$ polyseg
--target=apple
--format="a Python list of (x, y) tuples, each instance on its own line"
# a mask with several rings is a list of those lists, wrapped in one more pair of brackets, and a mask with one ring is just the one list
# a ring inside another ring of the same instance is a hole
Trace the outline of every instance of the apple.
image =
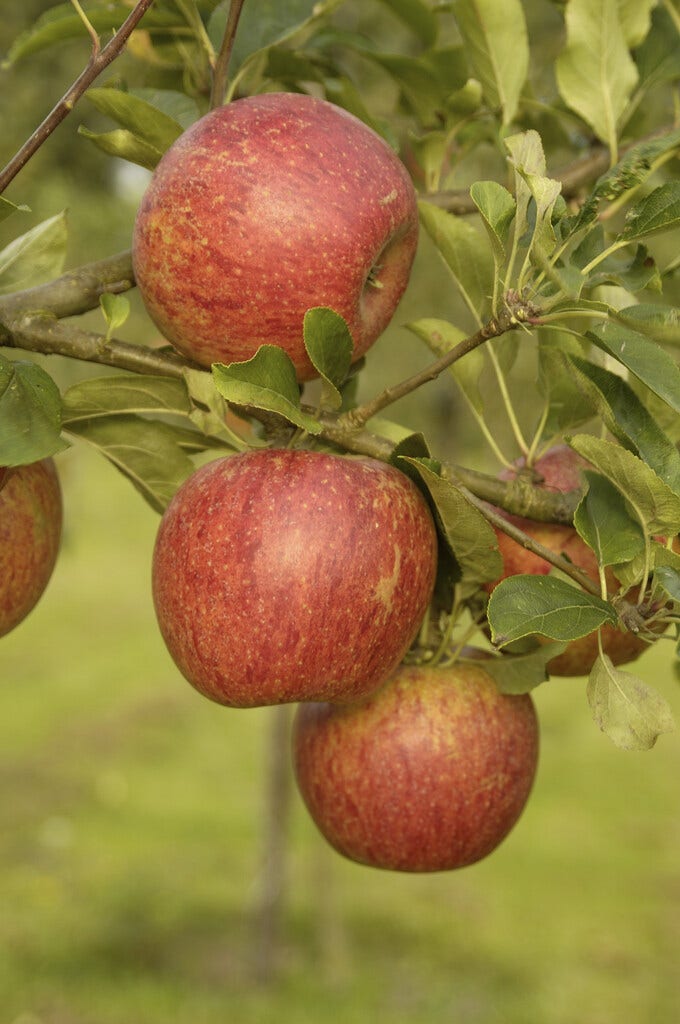
[(421, 665), (402, 666), (378, 692), (350, 706), (302, 703), (294, 718), (292, 745), (295, 776), (303, 801), (321, 833), (339, 853), (364, 865), (409, 872), (431, 872), (465, 867), (485, 857), (499, 845), (518, 820), (531, 790), (537, 766), (539, 733), (536, 713), (530, 695), (501, 695), (489, 673), (480, 665), (457, 663), (443, 669)]
[(173, 144), (160, 161), (140, 205), (133, 233), (134, 275), (149, 314), (166, 338), (185, 355), (201, 365), (248, 360), (263, 343), (279, 345), (291, 358), (301, 381), (317, 376), (303, 344), (303, 316), (310, 307), (329, 306), (346, 319), (354, 341), (353, 360), (359, 359), (386, 328), (407, 285), (417, 244), (418, 220), (415, 190), (406, 169), (392, 149), (369, 127), (334, 104), (302, 94), (272, 93), (237, 100), (200, 118)]
[(60, 544), (62, 521), (62, 497), (58, 475), (52, 458), (26, 465), (0, 468), (0, 636), (4, 636), (22, 621), (34, 607), (43, 593), (52, 574)]
[(433, 592), (438, 544), (432, 516), (419, 490), (402, 472), (376, 460), (347, 457), (309, 450), (261, 449), (219, 459), (199, 468), (177, 491), (162, 518), (153, 555), (153, 595), (160, 629), (173, 659), (189, 682), (208, 697), (227, 706), (244, 707), (308, 700), (351, 701), (377, 688), (396, 668), (415, 637)]
[[(596, 582), (599, 578), (597, 559), (593, 551), (582, 539), (572, 525), (540, 522), (498, 511), (507, 519), (534, 539), (555, 553), (564, 555), (576, 566), (583, 570)], [(548, 489), (564, 493), (583, 488), (581, 473), (591, 465), (567, 445), (556, 445), (535, 461), (534, 468), (537, 485)], [(596, 631), (569, 642), (563, 652), (548, 662), (547, 669), (552, 676), (587, 676), (599, 655), (598, 636)], [(553, 569), (549, 562), (524, 548), (501, 531), (495, 530), (504, 566), (502, 576), (487, 588), (490, 592), (500, 580), (512, 575), (523, 573), (545, 575)], [(635, 660), (650, 644), (636, 634), (605, 624), (601, 629), (602, 648), (616, 666)], [(515, 470), (507, 470), (499, 475), (507, 481), (526, 468), (520, 459)], [(606, 576), (609, 588), (615, 592), (620, 585), (611, 571), (607, 570)], [(637, 589), (631, 593), (631, 601), (637, 600)]]

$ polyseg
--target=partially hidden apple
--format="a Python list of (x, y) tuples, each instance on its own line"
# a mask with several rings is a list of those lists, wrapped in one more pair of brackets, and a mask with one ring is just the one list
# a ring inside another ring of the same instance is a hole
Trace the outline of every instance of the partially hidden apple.
[(153, 595), (160, 629), (173, 659), (187, 679), (204, 695), (227, 706), (244, 707), (307, 700), (350, 701), (374, 690), (394, 671), (415, 637), (433, 592), (437, 554), (436, 530), (427, 504), (416, 486), (403, 473), (379, 461), (301, 450), (263, 449), (219, 459), (197, 470), (179, 489), (162, 517), (153, 557)]
[(359, 863), (380, 868), (414, 872), (432, 872), (465, 867), (485, 857), (497, 847), (518, 820), (532, 788), (538, 761), (539, 729), (533, 702), (529, 695), (502, 695), (484, 667), (462, 663), (443, 668), (413, 665), (401, 667), (377, 693), (348, 707), (308, 703), (299, 706), (294, 720), (292, 746), (295, 777), (305, 805), (321, 833), (338, 852)]
[(0, 468), (0, 637), (6, 634), (23, 621), (36, 604), (47, 586), (55, 565), (60, 544), (62, 523), (62, 495), (56, 468), (51, 458), (26, 465)]
[[(498, 511), (520, 529), (555, 553), (564, 555), (576, 566), (582, 569), (596, 582), (599, 578), (597, 559), (593, 551), (582, 539), (572, 525), (540, 522)], [(593, 467), (568, 445), (555, 445), (534, 463), (534, 468), (537, 486), (563, 493), (583, 488), (582, 471)], [(551, 675), (576, 677), (588, 675), (599, 654), (598, 635), (597, 631), (569, 642), (563, 652), (548, 662), (547, 669)], [(503, 562), (503, 575), (487, 589), (492, 590), (500, 580), (515, 574), (530, 574), (545, 575), (552, 571), (552, 564), (532, 552), (528, 551), (501, 531), (495, 530)], [(601, 628), (602, 648), (616, 666), (635, 660), (650, 644), (634, 633), (606, 624)], [(525, 467), (520, 460), (515, 471), (506, 470), (500, 476), (508, 481)], [(615, 592), (619, 585), (613, 573), (607, 569), (608, 586)], [(635, 590), (631, 595), (631, 599), (638, 597)]]
[(387, 326), (407, 285), (417, 244), (418, 220), (415, 190), (404, 166), (386, 142), (364, 123), (335, 105), (304, 94), (270, 93), (237, 100), (200, 118), (171, 146), (158, 164), (138, 211), (132, 240), (135, 277), (148, 312), (165, 337), (186, 356), (203, 365), (249, 359), (264, 342), (282, 347), (293, 360), (300, 381), (317, 376), (303, 344), (303, 317), (310, 307), (329, 306), (346, 319), (354, 341), (353, 360), (360, 358)]

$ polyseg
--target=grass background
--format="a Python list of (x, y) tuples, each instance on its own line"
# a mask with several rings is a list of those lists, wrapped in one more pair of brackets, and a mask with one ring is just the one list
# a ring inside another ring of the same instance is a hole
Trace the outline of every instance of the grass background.
[[(262, 877), (264, 785), (272, 712), (225, 710), (195, 694), (174, 669), (156, 629), (149, 591), (149, 565), (157, 519), (126, 482), (94, 454), (79, 448), (60, 458), (66, 505), (66, 529), (61, 557), (48, 591), (31, 616), (1, 643), (0, 671), (0, 1022), (6, 1024), (175, 1024), (372, 1022), (446, 1024), (615, 1024), (670, 1024), (677, 1019), (680, 991), (677, 950), (680, 939), (680, 746), (676, 735), (663, 737), (649, 754), (625, 754), (615, 750), (590, 720), (581, 680), (555, 680), (535, 691), (543, 729), (538, 781), (524, 815), (504, 844), (486, 861), (458, 872), (423, 877), (384, 873), (348, 863), (324, 846), (295, 796), (290, 821), (284, 911), (278, 972), (267, 986), (256, 981), (256, 915)], [(649, 652), (639, 664), (641, 673), (679, 707), (666, 650)]]

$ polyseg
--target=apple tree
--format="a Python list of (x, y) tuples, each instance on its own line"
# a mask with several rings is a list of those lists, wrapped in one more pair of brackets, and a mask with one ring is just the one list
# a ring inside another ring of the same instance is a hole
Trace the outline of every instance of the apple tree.
[[(668, 701), (626, 666), (653, 643), (663, 645), (670, 674), (675, 671), (680, 599), (680, 395), (678, 290), (680, 13), (674, 0), (368, 0), (259, 0), (145, 0), (123, 3), (73, 1), (49, 6), (21, 29), (5, 56), (5, 67), (39, 67), (79, 40), (90, 60), (0, 172), (0, 215), (11, 230), (0, 258), (0, 612), (14, 600), (11, 581), (28, 542), (13, 542), (7, 523), (32, 519), (37, 540), (51, 519), (9, 490), (29, 466), (52, 463), (68, 445), (93, 445), (162, 517), (154, 591), (163, 635), (185, 676), (215, 700), (224, 695), (233, 643), (209, 628), (216, 616), (226, 631), (241, 601), (251, 601), (260, 632), (240, 647), (239, 705), (330, 699), (327, 728), (352, 735), (357, 695), (396, 678), (427, 680), (445, 709), (440, 680), (479, 679), (519, 713), (526, 752), (518, 793), (489, 852), (521, 811), (535, 767), (535, 737), (526, 719), (530, 690), (557, 674), (587, 677), (587, 697), (596, 724), (622, 749), (647, 749), (674, 726)], [(60, 210), (34, 224), (21, 188), (34, 156), (57, 145), (65, 118), (78, 124), (75, 159), (97, 168), (134, 165), (153, 173), (128, 234), (132, 248), (65, 263), (68, 228)], [(408, 374), (375, 349), (407, 285), (414, 257), (421, 276), (437, 275), (445, 293), (405, 326), (422, 361)], [(433, 381), (465, 428), (486, 444), (497, 469), (489, 473), (431, 426)], [(323, 801), (305, 750), (324, 763), (326, 718), (302, 705), (298, 727), (298, 774), (311, 806)], [(371, 674), (346, 689), (334, 666), (363, 645)], [(74, 384), (54, 380), (48, 357), (55, 354), (89, 367)], [(326, 508), (322, 541), (299, 509)], [(393, 407), (403, 399), (419, 423), (405, 426)], [(130, 319), (130, 293), (136, 286), (147, 311)], [(239, 576), (244, 590), (226, 595), (220, 620), (221, 591)], [(392, 850), (384, 863), (422, 869)], [(260, 572), (255, 552), (266, 546), (269, 572)], [(16, 624), (47, 585), (44, 574)]]

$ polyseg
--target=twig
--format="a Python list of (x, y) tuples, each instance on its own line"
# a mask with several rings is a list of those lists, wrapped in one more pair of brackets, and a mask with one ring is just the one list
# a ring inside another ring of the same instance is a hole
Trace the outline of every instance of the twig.
[(506, 305), (499, 315), (491, 319), (472, 335), (462, 341), (448, 352), (424, 369), (396, 385), (387, 388), (368, 402), (349, 411), (341, 417), (340, 422), (348, 427), (362, 427), (374, 416), (388, 406), (436, 378), (443, 372), (466, 354), (493, 338), (497, 337), (513, 329), (536, 312), (526, 308), (520, 303)]
[(93, 51), (85, 68), (52, 110), (0, 173), (0, 195), (9, 184), (43, 144), (56, 128), (69, 114), (77, 101), (99, 75), (122, 51), (129, 37), (154, 0), (138, 0), (134, 8), (116, 33), (106, 46), (100, 50), (93, 46)]
[(237, 28), (245, 0), (231, 0), (225, 30), (220, 49), (214, 68), (210, 102), (211, 110), (223, 105), (227, 87), (228, 68), (235, 41)]

